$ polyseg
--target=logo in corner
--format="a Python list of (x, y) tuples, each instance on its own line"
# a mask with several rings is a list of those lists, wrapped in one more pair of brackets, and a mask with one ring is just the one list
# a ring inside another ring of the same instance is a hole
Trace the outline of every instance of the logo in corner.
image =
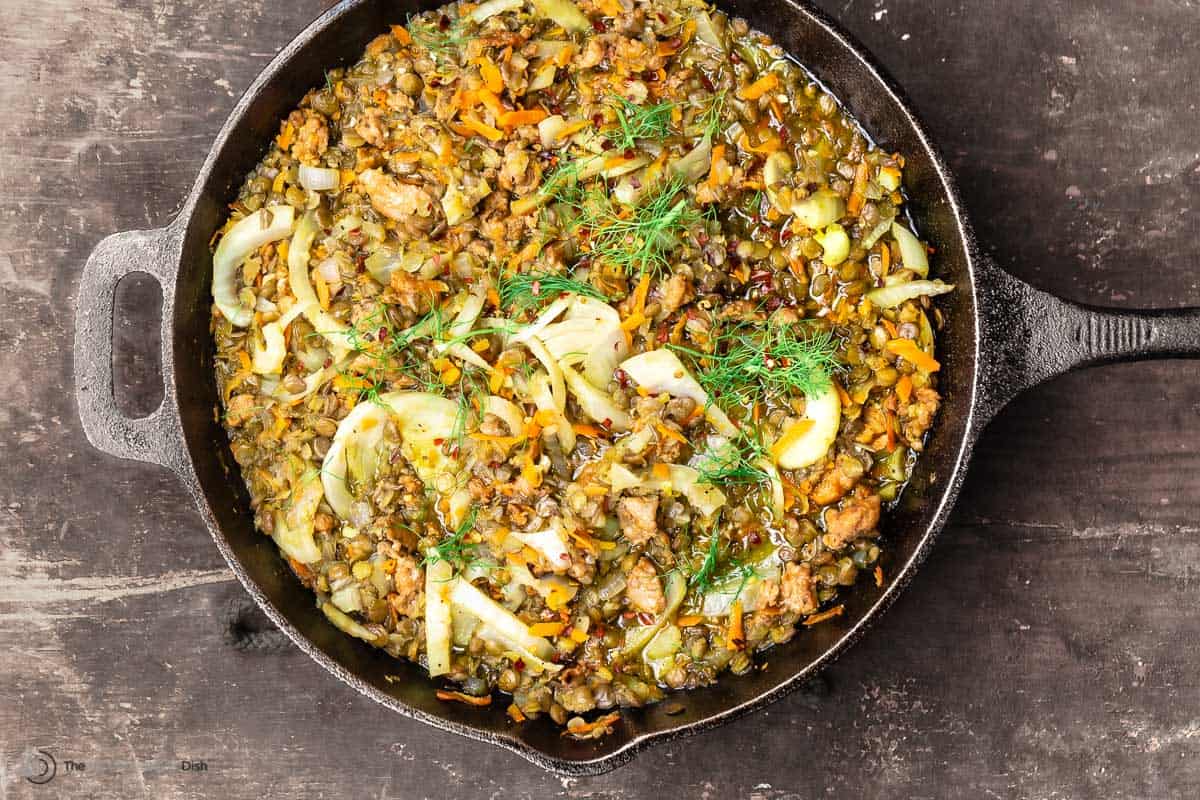
[(25, 761), (23, 765), (26, 780), (35, 785), (44, 785), (53, 780), (57, 773), (57, 764), (53, 756), (45, 750), (41, 748), (26, 752)]

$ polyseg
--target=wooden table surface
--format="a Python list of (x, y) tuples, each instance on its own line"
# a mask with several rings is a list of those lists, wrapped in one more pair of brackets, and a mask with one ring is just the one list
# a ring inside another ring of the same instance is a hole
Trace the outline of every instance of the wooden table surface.
[[(401, 718), (352, 693), (293, 647), (245, 648), (246, 633), (265, 625), (225, 566), (175, 478), (160, 469), (104, 457), (87, 447), (77, 420), (70, 377), (72, 321), (79, 270), (91, 248), (108, 232), (166, 224), (180, 203), (235, 98), (270, 57), (328, 3), (317, 0), (0, 0), (0, 365), (5, 395), (0, 415), (0, 797), (186, 798), (642, 797), (793, 798), (819, 797), (1196, 798), (1200, 786), (1200, 369), (1195, 361), (1130, 365), (1074, 373), (1022, 395), (983, 436), (958, 508), (924, 569), (881, 623), (810, 689), (715, 732), (653, 749), (619, 771), (596, 779), (560, 780), (509, 754)], [(1002, 265), (1036, 285), (1074, 300), (1131, 307), (1200, 305), (1200, 136), (1197, 132), (1200, 8), (1194, 0), (821, 0), (904, 84), (955, 168), (980, 237)], [(156, 291), (139, 282), (124, 291), (119, 368), (129, 408), (155, 405), (154, 370), (145, 357)], [(56, 758), (58, 777), (41, 787), (22, 777), (39, 747)], [(202, 761), (207, 769), (182, 771), (179, 761)]]

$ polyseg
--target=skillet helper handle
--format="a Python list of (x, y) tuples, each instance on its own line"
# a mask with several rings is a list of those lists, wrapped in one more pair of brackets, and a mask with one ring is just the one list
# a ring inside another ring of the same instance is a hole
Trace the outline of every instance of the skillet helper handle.
[(993, 274), (981, 284), (986, 287), (980, 295), (985, 403), (981, 406), (986, 419), (993, 416), (1018, 393), (1053, 377), (1078, 368), (1109, 363), (1168, 358), (1200, 358), (1200, 308), (1134, 311), (1093, 307), (1068, 302), (1041, 291), (1012, 276), (991, 263), (985, 263), (984, 270)]
[[(107, 237), (96, 246), (83, 269), (78, 292), (74, 346), (74, 368), (77, 404), (84, 431), (89, 442), (100, 451), (113, 456), (160, 465), (181, 473), (185, 463), (181, 426), (174, 410), (174, 390), (169, 380), (171, 312), (173, 308), (175, 279), (172, 257), (177, 250), (178, 236), (171, 227), (156, 230), (123, 232)], [(148, 274), (159, 282), (163, 295), (161, 368), (164, 379), (164, 399), (153, 412), (141, 418), (130, 418), (121, 413), (116, 404), (113, 365), (113, 337), (116, 287), (122, 278), (136, 272)]]

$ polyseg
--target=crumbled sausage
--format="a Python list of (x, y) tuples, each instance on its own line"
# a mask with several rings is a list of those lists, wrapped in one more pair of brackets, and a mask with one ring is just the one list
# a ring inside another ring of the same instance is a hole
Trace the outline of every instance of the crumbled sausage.
[(825, 544), (832, 549), (841, 549), (858, 537), (874, 534), (880, 518), (881, 506), (881, 497), (860, 487), (853, 496), (844, 501), (841, 509), (830, 509), (825, 516), (826, 525)]
[(667, 315), (673, 313), (692, 299), (694, 294), (690, 277), (680, 272), (675, 272), (662, 286), (662, 297), (660, 302), (663, 312)]
[(839, 500), (856, 485), (864, 473), (864, 466), (859, 460), (848, 454), (843, 453), (838, 455), (832, 467), (824, 474), (811, 495), (811, 499), (818, 505), (828, 505)]
[(383, 148), (387, 142), (387, 126), (384, 120), (384, 111), (377, 107), (367, 107), (355, 127), (355, 132), (368, 143), (376, 147)]
[(288, 120), (296, 128), (296, 137), (291, 147), (291, 155), (304, 164), (316, 165), (328, 147), (329, 139), (329, 128), (324, 116), (314, 111), (293, 111)]
[(930, 388), (924, 387), (916, 390), (911, 403), (902, 409), (900, 415), (903, 428), (903, 435), (913, 449), (920, 451), (923, 444), (921, 440), (930, 427), (939, 405), (940, 397), (936, 391)]
[(416, 314), (426, 313), (431, 307), (436, 296), (446, 292), (448, 288), (445, 283), (435, 280), (425, 280), (401, 270), (396, 270), (392, 275), (390, 281), (390, 289), (394, 293), (397, 304), (402, 306)]
[(407, 221), (413, 217), (430, 218), (434, 210), (434, 198), (421, 186), (401, 182), (377, 169), (369, 169), (358, 175), (358, 180), (369, 196), (373, 208), (381, 214), (397, 221)]
[(635, 545), (641, 545), (653, 538), (658, 531), (657, 527), (656, 518), (659, 501), (658, 497), (631, 497), (623, 497), (618, 504), (618, 517), (623, 535), (631, 543)]
[(423, 577), (421, 569), (417, 562), (413, 557), (406, 555), (400, 555), (396, 560), (396, 567), (393, 576), (395, 591), (388, 595), (388, 602), (398, 615), (416, 617), (420, 615), (423, 604)]
[(811, 566), (806, 564), (789, 563), (785, 565), (781, 578), (780, 593), (784, 609), (792, 613), (807, 614), (814, 613), (818, 608), (818, 600), (815, 590)]
[(255, 413), (255, 396), (251, 394), (239, 394), (231, 398), (226, 405), (226, 422), (233, 427), (239, 427)]
[(661, 613), (665, 608), (665, 599), (659, 577), (653, 564), (648, 558), (642, 557), (627, 576), (626, 596), (631, 607), (636, 611), (657, 614)]

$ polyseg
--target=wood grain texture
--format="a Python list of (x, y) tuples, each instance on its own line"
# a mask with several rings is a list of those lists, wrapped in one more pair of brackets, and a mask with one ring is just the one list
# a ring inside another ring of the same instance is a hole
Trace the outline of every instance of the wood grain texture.
[[(1196, 797), (1200, 783), (1200, 369), (1195, 362), (1130, 365), (1072, 374), (1019, 397), (986, 432), (954, 518), (924, 569), (878, 627), (809, 690), (710, 734), (654, 749), (616, 773), (596, 779), (558, 780), (512, 755), (399, 718), (350, 692), (289, 645), (279, 645), (228, 573), (175, 479), (154, 468), (106, 458), (86, 447), (70, 397), (70, 326), (79, 269), (93, 245), (108, 232), (167, 223), (236, 97), (277, 49), (328, 3), (209, 0), (0, 0), (0, 370), (7, 388), (0, 409), (0, 798), (645, 797), (668, 785), (684, 798), (936, 797), (1123, 798)], [(1200, 71), (1200, 6), (1191, 0), (927, 0), (821, 0), (902, 82), (953, 164), (981, 238), (1006, 269), (1070, 300), (1134, 307), (1199, 305), (1200, 158), (1195, 83)], [(136, 409), (154, 406), (146, 365), (128, 348), (118, 370)], [(122, 344), (153, 328), (153, 290), (134, 286)], [(60, 775), (44, 788), (25, 782), (19, 766), (38, 746), (56, 755)], [(206, 773), (180, 772), (179, 759), (204, 759)], [(63, 771), (66, 758), (87, 764), (84, 773)]]

